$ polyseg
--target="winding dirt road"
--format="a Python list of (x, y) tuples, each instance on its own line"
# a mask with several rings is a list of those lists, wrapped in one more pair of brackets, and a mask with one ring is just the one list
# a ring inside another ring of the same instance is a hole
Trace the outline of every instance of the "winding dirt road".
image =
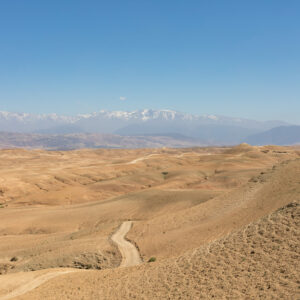
[(26, 276), (24, 276), (25, 278), (21, 281), (25, 281), (26, 282), (22, 284), (18, 287), (6, 295), (0, 296), (0, 300), (6, 300), (11, 299), (24, 294), (34, 289), (49, 280), (58, 276), (69, 273), (75, 272), (78, 270), (74, 270), (68, 269), (70, 270), (64, 270), (60, 271), (60, 270), (54, 272), (50, 272), (39, 276), (35, 278), (31, 279), (30, 278), (28, 282), (27, 283)]
[(112, 237), (112, 241), (116, 243), (121, 253), (122, 257), (122, 261), (120, 267), (125, 267), (137, 265), (141, 263), (142, 263), (139, 253), (136, 247), (131, 243), (124, 238), (131, 228), (132, 226), (132, 221), (124, 221), (118, 230)]
[[(142, 263), (138, 250), (135, 246), (125, 239), (126, 234), (128, 233), (132, 226), (132, 221), (123, 222), (119, 229), (114, 234), (111, 239), (116, 243), (121, 253), (122, 257), (122, 261), (120, 267), (125, 267), (137, 265)], [(41, 275), (39, 275), (34, 278), (30, 278), (21, 280), (22, 284), (21, 284), (8, 294), (4, 295), (0, 295), (0, 300), (6, 300), (11, 299), (24, 294), (34, 289), (49, 280), (58, 276), (69, 273), (74, 272), (80, 272), (79, 270), (69, 269), (61, 270), (54, 271)], [(24, 273), (25, 275), (29, 274)]]

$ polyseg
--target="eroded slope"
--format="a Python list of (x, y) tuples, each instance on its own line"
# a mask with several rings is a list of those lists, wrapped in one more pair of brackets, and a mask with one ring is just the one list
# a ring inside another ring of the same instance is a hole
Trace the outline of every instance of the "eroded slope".
[(108, 270), (101, 272), (88, 272), (84, 274), (71, 274), (49, 281), (35, 290), (23, 296), (17, 298), (18, 300), (37, 299), (172, 299), (205, 299), (209, 298), (222, 299), (297, 299), (300, 295), (299, 286), (300, 250), (299, 246), (300, 238), (300, 201), (289, 204), (257, 222), (250, 224), (237, 232), (200, 248), (188, 252), (177, 258), (140, 266), (128, 269)]

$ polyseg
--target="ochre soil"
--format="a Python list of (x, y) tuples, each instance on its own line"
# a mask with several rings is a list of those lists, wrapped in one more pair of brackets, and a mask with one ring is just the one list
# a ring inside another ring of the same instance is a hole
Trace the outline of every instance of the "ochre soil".
[[(300, 192), (300, 155), (297, 147), (252, 147), (245, 144), (232, 148), (150, 149), (128, 150), (85, 150), (58, 152), (16, 150), (0, 150), (0, 297), (21, 295), (15, 299), (194, 299), (200, 298), (233, 299), (279, 298), (296, 299), (299, 295), (299, 206)], [(109, 238), (126, 219), (134, 221), (127, 238), (136, 245), (144, 262), (142, 265), (119, 269), (121, 255)], [(147, 263), (150, 257), (155, 257), (157, 262)]]

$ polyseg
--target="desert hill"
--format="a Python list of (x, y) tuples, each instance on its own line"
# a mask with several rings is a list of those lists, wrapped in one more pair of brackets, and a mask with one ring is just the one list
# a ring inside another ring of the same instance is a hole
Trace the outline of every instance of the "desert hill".
[(178, 255), (184, 251), (195, 248), (201, 244), (206, 244), (212, 241), (244, 226), (260, 218), (274, 210), (290, 202), (299, 198), (300, 192), (299, 180), (300, 172), (300, 161), (291, 162), (287, 165), (280, 165), (274, 169), (264, 171), (258, 176), (254, 176), (245, 184), (240, 187), (216, 196), (210, 200), (186, 209), (160, 216), (156, 216), (150, 220), (137, 222), (127, 237), (133, 240), (138, 244), (142, 255), (148, 258), (152, 256), (161, 257), (168, 257)]
[[(12, 149), (0, 151), (0, 299), (127, 299), (154, 299), (169, 298), (174, 299), (217, 298), (277, 298), (295, 299), (298, 294), (299, 274), (296, 269), (299, 258), (299, 236), (300, 154), (297, 148), (269, 146), (257, 147), (243, 144), (232, 148), (141, 149), (131, 150), (108, 149), (67, 151), (53, 151)], [(141, 265), (128, 268), (118, 268), (122, 259), (121, 253), (110, 238), (123, 222), (132, 219), (133, 225), (126, 237), (137, 247), (143, 261)], [(156, 257), (156, 263), (146, 263), (152, 257)]]
[(101, 272), (91, 271), (79, 274), (75, 273), (61, 276), (51, 280), (25, 295), (15, 298), (19, 299), (98, 299), (209, 299), (296, 299), (300, 296), (299, 287), (299, 280), (300, 256), (299, 247), (300, 203), (298, 201), (290, 203), (271, 214), (225, 237), (173, 259), (168, 259), (156, 263), (143, 265), (129, 269), (109, 270)]

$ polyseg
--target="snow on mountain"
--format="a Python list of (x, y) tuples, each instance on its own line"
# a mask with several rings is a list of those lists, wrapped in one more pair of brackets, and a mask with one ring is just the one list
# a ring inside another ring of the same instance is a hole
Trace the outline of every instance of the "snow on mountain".
[(54, 114), (56, 113), (50, 114), (37, 114), (21, 113), (17, 113), (4, 111), (0, 111), (0, 120), (4, 119), (8, 121), (14, 120), (22, 122), (33, 122), (37, 120), (49, 120), (53, 121), (70, 122), (70, 123), (74, 122), (79, 118), (77, 117), (72, 117), (60, 115)]
[(234, 118), (216, 115), (199, 115), (184, 113), (172, 110), (161, 110), (143, 109), (145, 110), (125, 111), (110, 111), (102, 110), (88, 114), (81, 114), (74, 116), (68, 116), (53, 114), (39, 114), (17, 113), (0, 111), (0, 131), (12, 132), (29, 133), (58, 134), (83, 133), (110, 133), (124, 135), (172, 135), (177, 134), (199, 139), (204, 142), (225, 144), (238, 142), (247, 136), (268, 130), (274, 127), (282, 126), (287, 124), (280, 121), (261, 122), (257, 121), (239, 118)]
[[(211, 115), (198, 115), (183, 113), (177, 111), (171, 110), (159, 110), (145, 109), (143, 110), (137, 110), (129, 112), (127, 111), (110, 111), (100, 110), (100, 111), (88, 114), (79, 114), (76, 116), (67, 116), (54, 114), (39, 114), (17, 113), (4, 111), (0, 111), (0, 120), (5, 120), (9, 121), (13, 120), (21, 122), (34, 122), (38, 120), (43, 121), (45, 120), (50, 121), (61, 122), (70, 124), (75, 123), (83, 119), (101, 118), (106, 119), (133, 120), (143, 121), (156, 120), (172, 121), (176, 120), (189, 121), (209, 121), (226, 123), (237, 123), (239, 124), (244, 123), (249, 125), (250, 123), (255, 124), (262, 124), (267, 122), (261, 122), (250, 120), (238, 118), (233, 118), (221, 116)], [(282, 124), (283, 122), (277, 121)]]

